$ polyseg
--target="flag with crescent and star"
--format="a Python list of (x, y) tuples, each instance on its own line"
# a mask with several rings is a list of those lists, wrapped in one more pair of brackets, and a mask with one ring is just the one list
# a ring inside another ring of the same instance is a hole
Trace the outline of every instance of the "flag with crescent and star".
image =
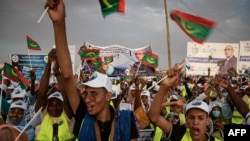
[(27, 41), (27, 45), (29, 50), (40, 51), (41, 51), (41, 49), (38, 43), (32, 39), (32, 38), (27, 35), (26, 34)]
[(81, 60), (97, 60), (95, 59), (99, 57), (100, 49), (96, 49), (84, 48), (80, 48), (78, 51), (78, 53), (81, 58)]
[(215, 25), (215, 22), (211, 20), (203, 18), (203, 17), (196, 16), (186, 13), (177, 10), (173, 10), (170, 14), (171, 17), (186, 34), (193, 40), (198, 43), (202, 44), (207, 38), (211, 31)]
[(144, 56), (141, 63), (145, 65), (153, 68), (157, 68), (158, 66), (158, 55), (155, 54), (151, 52), (146, 51), (144, 54)]

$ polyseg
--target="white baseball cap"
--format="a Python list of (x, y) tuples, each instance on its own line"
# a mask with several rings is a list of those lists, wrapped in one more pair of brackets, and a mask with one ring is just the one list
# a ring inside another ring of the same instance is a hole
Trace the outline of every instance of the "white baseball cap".
[(103, 74), (98, 72), (94, 72), (89, 78), (90, 79), (86, 82), (78, 85), (81, 87), (82, 86), (87, 86), (95, 88), (99, 88), (104, 87), (108, 92), (112, 92), (112, 83), (111, 81), (106, 74)]
[(15, 108), (20, 108), (24, 110), (28, 109), (27, 108), (27, 106), (25, 102), (21, 100), (17, 100), (19, 101), (16, 101), (12, 103), (11, 102), (10, 109)]
[(15, 88), (13, 92), (11, 94), (11, 99), (18, 98), (24, 98), (26, 93), (26, 91), (21, 89), (22, 88), (17, 87), (19, 88)]
[(50, 95), (49, 94), (48, 100), (52, 98), (56, 98), (63, 102), (64, 99), (63, 98), (60, 92), (57, 91), (55, 92)]
[(145, 90), (141, 92), (141, 96), (145, 95), (146, 96), (150, 97), (150, 92), (147, 90)]
[(209, 108), (208, 104), (201, 100), (194, 99), (194, 100), (190, 102), (186, 105), (185, 112), (186, 114), (188, 110), (196, 108), (197, 109), (198, 109), (202, 110), (208, 114), (209, 114)]
[(179, 100), (179, 97), (177, 95), (173, 94), (172, 94), (169, 99), (169, 101), (175, 100)]

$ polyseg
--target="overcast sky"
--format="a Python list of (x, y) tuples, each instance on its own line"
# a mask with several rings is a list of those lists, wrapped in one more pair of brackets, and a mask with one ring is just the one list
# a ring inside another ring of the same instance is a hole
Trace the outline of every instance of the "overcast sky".
[[(75, 45), (77, 50), (85, 41), (98, 46), (119, 45), (131, 48), (137, 48), (152, 44), (153, 52), (159, 55), (159, 69), (168, 69), (167, 52), (166, 23), (164, 7), (164, 0), (126, 0), (125, 15), (113, 14), (108, 16), (104, 19), (102, 16), (100, 6), (98, 0), (65, 0), (67, 16), (67, 28), (68, 44)], [(10, 62), (9, 54), (27, 54), (27, 50), (26, 35), (28, 35), (40, 44), (42, 52), (31, 52), (36, 53), (47, 54), (54, 44), (53, 30), (51, 22), (47, 13), (38, 25), (37, 21), (43, 12), (43, 8), (45, 0), (0, 0), (0, 36), (0, 57), (1, 63), (5, 62)], [(229, 43), (238, 43), (242, 41), (250, 40), (250, 0), (167, 0), (167, 4), (168, 12), (175, 9), (195, 15), (207, 18), (216, 21), (217, 25), (208, 38), (206, 42)], [(170, 36), (170, 45), (171, 49), (172, 65), (181, 61), (186, 56), (187, 42), (193, 41), (176, 25), (175, 21), (169, 20)], [(76, 67), (80, 59), (76, 54)]]

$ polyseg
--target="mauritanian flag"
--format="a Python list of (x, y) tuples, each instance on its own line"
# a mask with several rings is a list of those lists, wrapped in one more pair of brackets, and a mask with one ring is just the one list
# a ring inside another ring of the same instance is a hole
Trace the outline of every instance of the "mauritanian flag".
[(27, 88), (30, 84), (28, 80), (21, 74), (22, 73), (17, 70), (19, 69), (17, 69), (13, 66), (12, 65), (5, 62), (3, 69), (3, 76), (4, 76), (11, 80), (12, 81), (13, 81), (19, 84), (22, 89), (25, 89), (26, 86)]
[(215, 22), (211, 20), (201, 17), (188, 14), (177, 10), (173, 10), (170, 14), (171, 17), (178, 25), (192, 40), (201, 44), (206, 40), (211, 31), (215, 25)]
[(16, 73), (15, 69), (12, 65), (5, 62), (4, 64), (3, 71), (3, 76), (4, 76), (11, 80), (15, 82), (18, 82), (19, 81), (18, 76)]
[(233, 68), (229, 68), (228, 71), (227, 71), (230, 76), (236, 77), (237, 75), (237, 74), (236, 70), (232, 67)]
[(27, 45), (29, 50), (41, 51), (41, 49), (38, 43), (32, 39), (32, 38), (27, 35), (26, 34), (27, 41)]
[(81, 60), (94, 60), (98, 57), (99, 57), (100, 50), (98, 49), (93, 49), (85, 48), (81, 48), (78, 52), (79, 56), (80, 54)]
[(99, 1), (101, 8), (102, 14), (104, 18), (109, 15), (116, 12), (123, 14), (125, 13), (125, 0), (99, 0)]
[(14, 70), (18, 77), (18, 82), (21, 88), (24, 89), (25, 89), (25, 88), (30, 86), (30, 82), (24, 77), (22, 73), (17, 70), (19, 69), (14, 68)]
[(103, 64), (102, 59), (103, 58), (100, 57), (96, 58), (96, 59), (91, 61), (91, 65), (95, 66), (94, 67), (94, 70), (100, 70), (98, 69), (102, 68), (102, 62)]
[(104, 63), (107, 64), (114, 62), (113, 61), (113, 55), (109, 55), (111, 56), (104, 56)]
[(154, 68), (158, 67), (158, 55), (155, 54), (151, 52), (146, 51), (144, 54), (144, 56), (141, 63), (147, 66)]
[(209, 61), (213, 59), (212, 55), (209, 55), (208, 58)]
[(225, 64), (225, 60), (222, 60), (217, 62), (217, 66), (223, 66)]

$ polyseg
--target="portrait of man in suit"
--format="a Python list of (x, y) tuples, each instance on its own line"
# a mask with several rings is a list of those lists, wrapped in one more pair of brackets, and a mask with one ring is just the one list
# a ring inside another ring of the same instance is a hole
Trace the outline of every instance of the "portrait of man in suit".
[(226, 45), (224, 49), (224, 52), (226, 57), (224, 61), (224, 63), (221, 67), (220, 65), (219, 72), (218, 74), (228, 74), (227, 70), (228, 72), (228, 70), (233, 67), (236, 71), (237, 69), (237, 58), (234, 54), (234, 49), (232, 45)]
[(142, 58), (143, 60), (145, 50), (139, 50), (135, 52), (135, 56), (137, 61), (132, 65), (132, 70), (136, 72), (137, 70), (137, 74), (142, 75), (147, 75), (147, 76), (154, 73), (155, 72), (154, 68), (152, 68), (143, 64), (141, 64)]

